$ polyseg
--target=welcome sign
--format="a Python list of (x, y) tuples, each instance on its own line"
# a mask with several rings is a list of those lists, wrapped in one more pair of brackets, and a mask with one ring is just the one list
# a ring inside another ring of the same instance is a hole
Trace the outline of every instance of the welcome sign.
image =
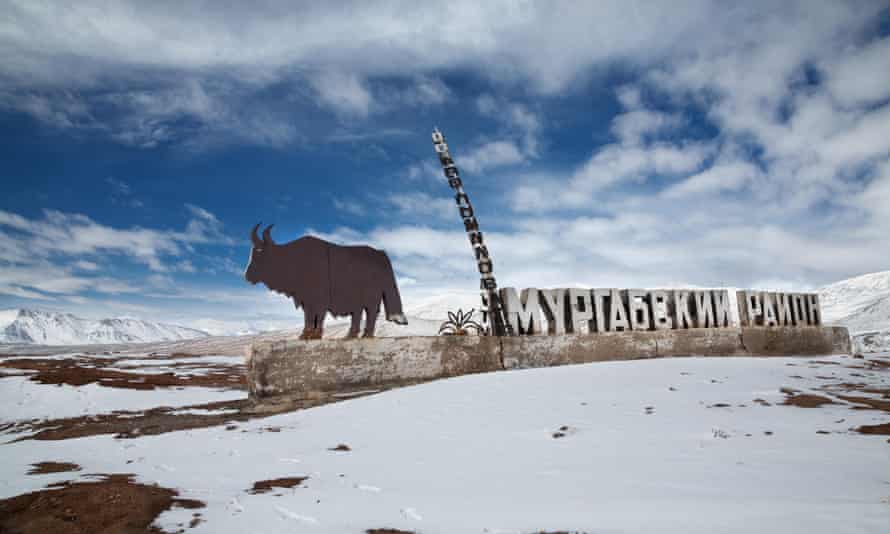
[(613, 288), (599, 289), (566, 288), (550, 289), (525, 288), (520, 293), (514, 288), (509, 287), (499, 290), (506, 318), (514, 333), (520, 335), (615, 332), (630, 331), (679, 330), (698, 328), (727, 328), (740, 326), (791, 327), (820, 326), (822, 316), (818, 295), (809, 293), (781, 293), (754, 291), (739, 291), (733, 294), (724, 289), (713, 290), (687, 289), (673, 290), (617, 289)]

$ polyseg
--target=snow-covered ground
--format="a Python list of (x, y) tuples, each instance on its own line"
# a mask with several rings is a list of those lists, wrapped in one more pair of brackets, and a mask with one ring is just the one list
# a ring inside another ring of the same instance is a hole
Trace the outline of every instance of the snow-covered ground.
[[(426, 533), (524, 533), (542, 531), (715, 533), (750, 532), (885, 532), (890, 522), (890, 451), (886, 436), (858, 434), (855, 427), (889, 422), (885, 411), (854, 409), (842, 399), (815, 409), (781, 405), (783, 387), (830, 396), (825, 386), (854, 382), (887, 391), (890, 373), (849, 357), (823, 358), (685, 358), (604, 363), (464, 376), (242, 423), (228, 430), (221, 426), (127, 439), (104, 435), (58, 441), (29, 441), (0, 444), (0, 499), (35, 490), (56, 481), (77, 479), (81, 473), (136, 473), (138, 480), (181, 490), (182, 496), (207, 502), (202, 521), (188, 533), (360, 532), (383, 527)], [(247, 492), (256, 481), (295, 476), (310, 477), (297, 487), (253, 495)], [(25, 476), (30, 464), (47, 460), (76, 462), (82, 472)], [(188, 521), (193, 510), (173, 510), (162, 514), (156, 523), (172, 532)], [(121, 398), (107, 402), (122, 405), (133, 390), (111, 389)], [(156, 391), (157, 403), (167, 402), (168, 392)], [(0, 378), (0, 389), (9, 389), (11, 378)], [(880, 399), (880, 394), (864, 392), (857, 396)], [(329, 450), (343, 443), (350, 451)]]
[[(204, 387), (188, 385), (188, 378), (204, 376), (211, 372), (219, 372), (221, 368), (243, 374), (243, 357), (218, 355), (187, 358), (151, 357), (93, 357), (67, 353), (53, 355), (24, 357), (8, 357), (1, 360), (9, 367), (0, 367), (0, 424), (37, 419), (54, 419), (111, 413), (117, 411), (141, 411), (162, 406), (175, 407), (241, 399), (247, 394), (235, 384), (227, 384), (223, 387)], [(15, 362), (50, 361), (50, 369), (58, 371), (67, 365), (74, 368), (65, 375), (69, 379), (76, 379), (79, 373), (86, 370), (95, 370), (101, 372), (89, 384), (73, 385), (67, 383), (47, 384), (34, 379), (37, 370), (15, 368)], [(183, 385), (146, 390), (115, 387), (103, 382), (121, 372), (126, 374), (123, 379), (142, 383), (154, 375), (171, 375), (183, 378)]]
[(0, 380), (0, 422), (10, 422), (34, 419), (63, 418), (110, 413), (116, 411), (140, 411), (162, 406), (175, 407), (238, 399), (247, 395), (244, 391), (199, 387), (173, 387), (154, 390), (120, 390), (95, 384), (76, 386), (66, 385), (44, 385), (33, 382), (26, 376), (7, 376)]

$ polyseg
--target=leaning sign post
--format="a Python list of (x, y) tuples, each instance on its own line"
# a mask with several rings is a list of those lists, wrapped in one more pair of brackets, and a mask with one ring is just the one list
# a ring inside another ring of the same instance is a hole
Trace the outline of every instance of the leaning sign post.
[(477, 262), (477, 267), (480, 274), (480, 289), (483, 305), (481, 309), (483, 322), (488, 324), (488, 333), (497, 336), (512, 335), (513, 330), (510, 324), (506, 321), (497, 288), (497, 284), (493, 272), (493, 265), (470, 200), (463, 188), (463, 183), (458, 170), (450, 153), (443, 134), (436, 127), (432, 134), (432, 141), (450, 187), (455, 191), (455, 199), (458, 210)]

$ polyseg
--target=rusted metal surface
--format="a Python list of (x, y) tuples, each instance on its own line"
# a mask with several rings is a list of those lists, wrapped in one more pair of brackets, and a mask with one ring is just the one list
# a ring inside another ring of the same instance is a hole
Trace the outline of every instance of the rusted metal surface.
[(340, 246), (312, 236), (305, 236), (283, 245), (276, 244), (271, 237), (271, 226), (267, 227), (260, 238), (257, 234), (259, 224), (250, 232), (253, 246), (245, 277), (252, 284), (263, 283), (270, 289), (291, 298), (297, 308), (303, 307), (304, 325), (301, 339), (321, 339), (326, 314), (352, 317), (348, 337), (358, 337), (362, 313), (366, 313), (366, 325), (363, 333), (364, 337), (373, 337), (381, 302), (384, 306), (386, 319), (401, 324), (407, 324), (393, 270), (389, 259), (385, 252), (366, 246)]

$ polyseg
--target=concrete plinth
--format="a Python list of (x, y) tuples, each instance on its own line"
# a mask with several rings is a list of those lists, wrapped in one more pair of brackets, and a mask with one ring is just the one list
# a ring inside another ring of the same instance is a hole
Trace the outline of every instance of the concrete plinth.
[(849, 354), (852, 348), (846, 327), (788, 327), (770, 328), (744, 327), (736, 328), (616, 332), (581, 335), (496, 337), (454, 336), (301, 341), (296, 339), (252, 344), (247, 353), (248, 385), (252, 399), (284, 394), (307, 395), (402, 385), (440, 378), (480, 372), (594, 362), (682, 356), (777, 356)]
[(440, 336), (432, 337), (374, 338), (366, 339), (288, 340), (254, 344), (248, 348), (247, 362), (250, 397), (261, 397), (287, 393), (297, 394), (359, 389), (365, 387), (385, 387), (439, 378), (501, 369), (499, 338), (474, 336)]

